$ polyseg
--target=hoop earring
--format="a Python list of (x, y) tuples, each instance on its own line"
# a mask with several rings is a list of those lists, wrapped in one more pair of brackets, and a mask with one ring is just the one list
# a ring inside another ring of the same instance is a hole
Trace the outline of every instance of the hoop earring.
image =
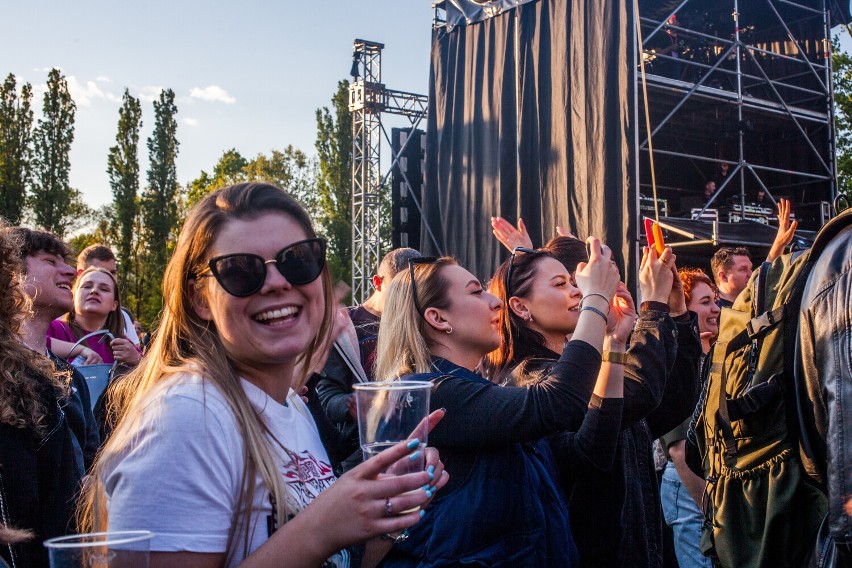
[(451, 325), (450, 327), (446, 332), (448, 335), (452, 333), (453, 331), (453, 329)]

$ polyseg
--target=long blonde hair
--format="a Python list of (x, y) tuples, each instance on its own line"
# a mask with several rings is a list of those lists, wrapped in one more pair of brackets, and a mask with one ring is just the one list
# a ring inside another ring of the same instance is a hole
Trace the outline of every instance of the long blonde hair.
[[(431, 371), (431, 342), (428, 332), (429, 326), (415, 305), (411, 280), (411, 270), (406, 269), (398, 273), (391, 282), (387, 290), (376, 349), (375, 375), (377, 380), (389, 380), (413, 373), (423, 373)], [(424, 311), (430, 307), (445, 309), (450, 306), (449, 283), (443, 273), (443, 267), (458, 264), (452, 257), (442, 257), (432, 262), (417, 263), (413, 264), (417, 295), (417, 305)]]
[[(269, 212), (282, 213), (294, 219), (311, 239), (316, 236), (306, 212), (299, 203), (275, 186), (259, 183), (247, 183), (224, 188), (206, 196), (189, 212), (179, 236), (175, 251), (166, 268), (163, 283), (164, 308), (160, 325), (147, 355), (136, 369), (114, 385), (109, 413), (117, 425), (98, 457), (92, 472), (93, 482), (87, 488), (78, 513), (81, 531), (106, 531), (107, 521), (103, 483), (106, 468), (128, 447), (138, 430), (149, 394), (157, 385), (178, 373), (188, 372), (199, 373), (220, 391), (229, 404), (243, 440), (244, 469), (238, 502), (228, 540), (228, 559), (232, 556), (238, 538), (242, 537), (246, 552), (251, 538), (250, 517), (255, 491), (255, 478), (259, 475), (274, 500), (278, 519), (283, 523), (297, 511), (278, 470), (269, 441), (272, 434), (247, 397), (233, 363), (226, 352), (214, 326), (199, 317), (193, 309), (189, 291), (197, 276), (205, 267), (210, 255), (210, 247), (225, 224), (234, 219), (254, 219)], [(326, 266), (323, 271), (324, 316), (316, 336), (298, 361), (309, 361), (322, 346), (331, 330), (333, 309), (330, 277)], [(242, 535), (236, 535), (238, 525), (245, 529)]]

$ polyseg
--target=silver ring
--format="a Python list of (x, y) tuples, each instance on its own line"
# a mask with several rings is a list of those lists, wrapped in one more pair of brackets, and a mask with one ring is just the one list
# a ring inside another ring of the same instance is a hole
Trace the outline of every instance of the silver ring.
[(392, 504), (390, 500), (390, 497), (387, 497), (385, 501), (384, 510), (385, 508), (385, 516), (388, 517), (392, 517), (393, 515), (393, 509)]

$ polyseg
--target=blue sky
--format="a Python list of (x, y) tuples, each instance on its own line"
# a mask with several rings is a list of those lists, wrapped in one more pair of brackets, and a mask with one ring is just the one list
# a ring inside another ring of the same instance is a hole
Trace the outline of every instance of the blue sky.
[[(50, 67), (59, 66), (67, 77), (78, 109), (72, 157), (71, 184), (82, 191), (89, 205), (98, 206), (112, 200), (106, 172), (107, 151), (114, 142), (120, 100), (125, 87), (143, 100), (143, 126), (140, 145), (142, 180), (148, 163), (145, 141), (153, 125), (152, 101), (163, 87), (172, 88), (177, 96), (180, 151), (177, 167), (180, 182), (186, 184), (204, 169), (210, 170), (224, 150), (234, 147), (247, 157), (292, 145), (314, 154), (315, 110), (328, 104), (339, 80), (347, 77), (351, 62), (352, 42), (356, 37), (384, 43), (383, 79), (389, 88), (427, 94), (432, 12), (430, 0), (201, 1), (197, 0), (137, 0), (132, 2), (97, 0), (22, 0), (7, 3), (0, 29), (0, 75), (11, 73), (34, 85), (36, 115), (40, 113), (43, 85)], [(385, 117), (386, 127), (398, 125), (403, 118)], [(852, 47), (848, 34), (844, 34), (843, 47)]]
[(0, 29), (0, 74), (14, 73), (20, 80), (32, 83), (37, 93), (32, 104), (38, 117), (48, 69), (61, 67), (77, 105), (75, 137), (71, 158), (71, 184), (82, 191), (89, 205), (98, 206), (112, 200), (106, 172), (107, 153), (114, 140), (121, 97), (125, 87), (143, 100), (143, 127), (140, 143), (140, 166), (143, 173), (147, 167), (146, 140), (153, 126), (153, 100), (163, 87), (174, 89), (177, 97), (180, 151), (177, 166), (180, 183), (187, 183), (205, 169), (209, 171), (224, 150), (234, 147), (247, 157), (292, 145), (314, 154), (315, 110), (328, 104), (339, 80), (347, 78), (351, 63), (352, 43), (356, 37), (384, 43), (382, 78), (389, 88), (427, 94), (432, 13), (430, 0), (381, 0), (257, 1), (137, 0), (133, 2), (94, 0), (33, 0), (7, 3)]

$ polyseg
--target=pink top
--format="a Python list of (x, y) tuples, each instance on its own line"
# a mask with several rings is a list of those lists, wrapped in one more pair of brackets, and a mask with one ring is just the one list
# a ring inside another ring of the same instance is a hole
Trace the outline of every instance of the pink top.
[[(47, 347), (51, 349), (51, 339), (54, 338), (72, 343), (76, 343), (80, 339), (76, 337), (66, 322), (60, 319), (56, 319), (51, 322), (46, 333), (47, 339)], [(103, 359), (103, 363), (110, 364), (115, 361), (112, 351), (109, 345), (110, 339), (103, 336), (94, 336), (84, 341), (85, 346), (91, 349), (100, 355)], [(73, 360), (79, 354), (77, 349), (69, 361)], [(103, 339), (102, 343), (98, 342)]]

